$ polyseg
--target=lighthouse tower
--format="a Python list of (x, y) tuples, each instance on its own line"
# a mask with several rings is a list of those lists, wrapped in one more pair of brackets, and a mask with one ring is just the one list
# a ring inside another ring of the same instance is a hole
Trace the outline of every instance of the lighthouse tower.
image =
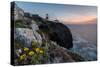
[(48, 14), (46, 14), (46, 18), (44, 19), (48, 20), (49, 19)]

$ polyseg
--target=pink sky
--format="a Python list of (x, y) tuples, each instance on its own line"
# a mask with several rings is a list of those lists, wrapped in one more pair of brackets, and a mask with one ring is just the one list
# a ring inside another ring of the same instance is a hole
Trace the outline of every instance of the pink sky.
[[(67, 18), (67, 19), (65, 19), (63, 18), (64, 21), (64, 24), (95, 24), (96, 22), (94, 22), (94, 21), (96, 21), (96, 19), (97, 17), (93, 15), (90, 16), (76, 16), (76, 17)], [(91, 22), (90, 21), (91, 21)], [(92, 22), (93, 21), (93, 22)]]

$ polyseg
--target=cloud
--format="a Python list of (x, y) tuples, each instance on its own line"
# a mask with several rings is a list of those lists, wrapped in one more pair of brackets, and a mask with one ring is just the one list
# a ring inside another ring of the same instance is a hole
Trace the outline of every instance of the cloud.
[(65, 24), (95, 24), (97, 21), (97, 17), (92, 15), (90, 16), (75, 16), (70, 18), (64, 19), (63, 20)]

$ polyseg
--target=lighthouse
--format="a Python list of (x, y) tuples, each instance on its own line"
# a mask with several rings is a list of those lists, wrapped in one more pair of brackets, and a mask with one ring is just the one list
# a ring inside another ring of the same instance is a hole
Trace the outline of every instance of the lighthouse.
[(46, 14), (46, 18), (44, 19), (48, 20), (49, 19), (48, 14)]

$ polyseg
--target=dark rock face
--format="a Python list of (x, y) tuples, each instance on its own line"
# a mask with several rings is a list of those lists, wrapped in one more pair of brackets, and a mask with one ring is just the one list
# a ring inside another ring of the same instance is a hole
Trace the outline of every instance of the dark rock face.
[(33, 14), (32, 17), (33, 20), (37, 22), (41, 21), (42, 22), (43, 22), (43, 18), (41, 17), (37, 14)]
[(47, 21), (47, 23), (45, 24), (40, 25), (39, 28), (43, 30), (46, 30), (47, 34), (48, 33), (50, 40), (57, 42), (59, 45), (68, 49), (72, 48), (73, 46), (72, 40), (73, 41), (72, 35), (68, 27), (61, 23), (55, 23), (52, 21)]

